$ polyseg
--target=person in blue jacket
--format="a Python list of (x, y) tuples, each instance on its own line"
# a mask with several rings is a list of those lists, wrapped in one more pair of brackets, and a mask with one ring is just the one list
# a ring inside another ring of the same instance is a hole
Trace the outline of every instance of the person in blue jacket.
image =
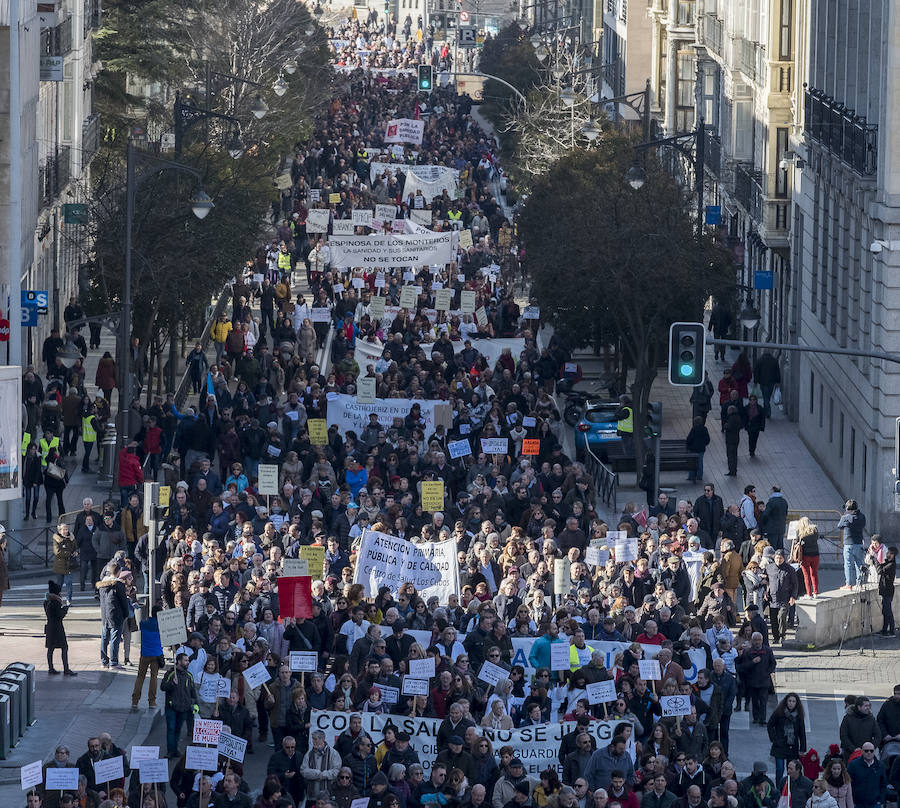
[[(137, 711), (145, 678), (149, 670), (150, 678), (148, 692), (148, 701), (150, 709), (156, 707), (157, 681), (160, 663), (163, 658), (163, 651), (157, 618), (151, 615), (140, 621), (140, 656), (137, 675), (132, 695), (132, 710)], [(157, 604), (156, 610), (161, 609), (161, 604)]]
[[(562, 643), (567, 642), (559, 637), (559, 628), (556, 623), (550, 622), (545, 625), (543, 635), (536, 640), (533, 644), (529, 656), (530, 666), (536, 669), (542, 668), (551, 669), (551, 654), (550, 645), (554, 643)], [(558, 671), (551, 671), (551, 680), (555, 682), (558, 681)]]

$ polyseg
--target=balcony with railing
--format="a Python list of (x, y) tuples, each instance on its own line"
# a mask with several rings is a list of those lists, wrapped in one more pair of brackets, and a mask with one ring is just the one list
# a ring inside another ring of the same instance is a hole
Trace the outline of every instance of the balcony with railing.
[(706, 170), (718, 179), (721, 179), (722, 157), (722, 145), (720, 136), (716, 133), (707, 125), (704, 132), (704, 166)]
[(742, 38), (734, 40), (734, 54), (738, 68), (750, 81), (761, 85), (765, 84), (767, 72), (766, 58), (764, 49), (758, 44), (746, 39)]
[(620, 96), (625, 94), (625, 62), (621, 57), (602, 66), (602, 72), (603, 80), (610, 88), (612, 92), (612, 97)]
[(874, 175), (877, 171), (877, 139), (878, 127), (831, 97), (816, 89), (806, 87), (805, 92), (805, 109), (804, 128), (807, 134), (859, 174)]
[(72, 17), (70, 16), (54, 27), (40, 30), (40, 55), (45, 56), (64, 56), (72, 50), (73, 43), (72, 36)]
[(723, 56), (724, 32), (724, 22), (716, 17), (708, 14), (701, 18), (700, 33), (700, 44), (702, 44), (710, 51), (720, 56)]
[(87, 38), (88, 34), (93, 30), (97, 30), (101, 27), (102, 17), (102, 0), (86, 0), (84, 11), (83, 26), (83, 38)]
[(47, 207), (62, 191), (69, 182), (71, 171), (70, 147), (66, 146), (60, 146), (54, 155), (48, 157), (44, 165), (39, 167), (38, 178), (38, 196), (41, 208)]
[(734, 198), (755, 221), (760, 221), (762, 214), (763, 192), (760, 173), (749, 166), (738, 164), (734, 170)]
[(81, 151), (83, 168), (88, 165), (99, 148), (101, 142), (100, 117), (99, 113), (93, 113), (83, 121), (82, 128), (82, 147)]

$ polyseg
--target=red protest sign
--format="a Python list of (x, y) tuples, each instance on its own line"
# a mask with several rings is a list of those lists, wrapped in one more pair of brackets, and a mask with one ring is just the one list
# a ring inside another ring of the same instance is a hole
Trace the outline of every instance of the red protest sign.
[(278, 593), (279, 613), (281, 618), (302, 618), (309, 619), (313, 617), (312, 611), (311, 576), (299, 576), (291, 577), (285, 576), (278, 579)]
[(540, 451), (540, 439), (524, 439), (522, 445), (522, 454), (526, 456), (531, 455), (538, 455)]

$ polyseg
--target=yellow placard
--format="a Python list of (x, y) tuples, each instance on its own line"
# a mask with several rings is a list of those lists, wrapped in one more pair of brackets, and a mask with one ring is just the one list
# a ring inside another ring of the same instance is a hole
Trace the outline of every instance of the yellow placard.
[(339, 204), (341, 201), (341, 197), (340, 193), (329, 193), (329, 204)]
[(327, 428), (326, 419), (308, 419), (307, 426), (312, 445), (321, 446), (327, 445), (328, 441), (327, 434)]
[(444, 483), (439, 480), (431, 482), (422, 482), (421, 487), (421, 498), (423, 511), (433, 512), (443, 511), (444, 507)]
[(316, 546), (302, 546), (298, 548), (298, 558), (307, 561), (310, 575), (317, 577), (324, 574), (325, 547)]
[(160, 486), (159, 493), (159, 505), (161, 508), (168, 509), (170, 504), (171, 490), (171, 486)]

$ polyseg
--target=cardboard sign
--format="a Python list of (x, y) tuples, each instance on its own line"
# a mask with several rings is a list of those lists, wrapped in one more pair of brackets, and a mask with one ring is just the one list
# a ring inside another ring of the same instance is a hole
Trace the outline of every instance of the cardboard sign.
[(522, 423), (523, 427), (529, 428), (536, 427), (537, 423), (536, 417), (532, 416), (523, 416)]
[(353, 235), (355, 226), (352, 220), (343, 219), (341, 220), (335, 219), (332, 223), (332, 231), (334, 235)]
[(508, 438), (481, 438), (481, 450), (486, 454), (506, 454), (508, 450)]
[(471, 314), (475, 313), (476, 295), (475, 291), (469, 291), (463, 290), (460, 294), (460, 311), (464, 314)]
[(659, 701), (662, 712), (662, 717), (673, 717), (690, 715), (692, 707), (690, 697), (681, 695), (674, 696), (663, 696), (659, 697)]
[(371, 226), (373, 215), (371, 210), (353, 210), (351, 213), (351, 221), (354, 226), (363, 226), (367, 227)]
[(318, 653), (314, 651), (291, 651), (289, 654), (289, 664), (291, 672), (316, 672), (318, 665)]
[(374, 404), (376, 399), (376, 387), (377, 381), (374, 377), (364, 376), (357, 377), (357, 402), (360, 404)]
[(145, 759), (140, 762), (139, 769), (139, 779), (141, 784), (150, 783), (167, 783), (169, 779), (168, 759)]
[(315, 446), (325, 446), (328, 442), (327, 424), (325, 419), (319, 418), (307, 420), (307, 427), (311, 444)]
[(639, 670), (639, 676), (646, 681), (658, 681), (662, 679), (660, 666), (657, 660), (643, 660), (638, 660)]
[(309, 318), (311, 323), (330, 323), (331, 319), (331, 309), (326, 306), (324, 307), (315, 307), (311, 308)]
[(452, 304), (453, 290), (441, 288), (435, 292), (435, 308), (439, 311), (449, 311)]
[(174, 608), (174, 609), (158, 611), (156, 615), (159, 628), (161, 644), (164, 646), (178, 645), (187, 642), (187, 633), (184, 613), (181, 608)]
[(375, 209), (374, 218), (384, 222), (394, 220), (396, 216), (396, 211), (397, 209), (395, 205), (387, 204), (376, 204)]
[(280, 617), (312, 619), (312, 602), (311, 587), (312, 577), (308, 576), (284, 576), (278, 579), (278, 593)]
[[(230, 694), (230, 680), (216, 674), (210, 674), (204, 673), (198, 686), (198, 692), (200, 700), (210, 703), (214, 701), (218, 698), (227, 698)], [(131, 764), (135, 766), (133, 758)], [(153, 757), (158, 757), (158, 747), (157, 754)], [(195, 742), (200, 742), (195, 738)]]
[(528, 306), (524, 308), (522, 315), (522, 319), (536, 320), (540, 320), (540, 308), (536, 306)]
[(442, 480), (430, 482), (423, 481), (421, 484), (421, 502), (423, 511), (434, 513), (444, 509), (444, 484)]
[(244, 739), (226, 732), (222, 732), (219, 737), (217, 750), (218, 754), (235, 761), (239, 762), (243, 762), (248, 742)]
[(571, 666), (570, 647), (568, 642), (551, 642), (550, 647), (550, 671), (569, 670)]
[(473, 240), (471, 230), (467, 229), (463, 229), (459, 231), (458, 242), (460, 249), (467, 249), (473, 246)]
[(21, 790), (27, 790), (39, 785), (43, 782), (42, 760), (39, 760), (21, 767), (20, 772)]
[(406, 285), (401, 288), (400, 300), (399, 304), (401, 308), (412, 309), (416, 307), (417, 298), (415, 286), (410, 285)]
[(485, 307), (482, 306), (475, 310), (474, 315), (476, 323), (482, 326), (486, 326), (488, 323), (488, 318)]
[(369, 804), (369, 800), (368, 796), (363, 798), (359, 798), (352, 800), (350, 804), (350, 808), (367, 808)]
[(329, 193), (329, 204), (339, 204), (341, 201), (341, 197), (340, 193)]
[(64, 768), (49, 767), (46, 771), (46, 777), (45, 786), (48, 791), (63, 790), (69, 790), (76, 791), (78, 787), (78, 782), (79, 772), (78, 768), (73, 766)]
[(435, 677), (435, 661), (433, 657), (429, 657), (425, 659), (415, 660), (408, 660), (408, 671), (410, 677), (422, 679), (429, 679)]
[(428, 680), (418, 679), (408, 676), (403, 677), (401, 694), (405, 696), (415, 696), (419, 695), (428, 697), (430, 690)]
[[(208, 771), (213, 772), (218, 769), (218, 752), (217, 748), (210, 747), (188, 746), (186, 750), (186, 769), (197, 771)], [(246, 677), (247, 670), (243, 673)]]
[(524, 439), (522, 443), (522, 456), (537, 456), (540, 452), (540, 439)]
[(155, 760), (159, 758), (159, 746), (132, 746), (131, 753), (129, 760), (132, 767), (136, 768), (141, 761), (148, 760)]
[(638, 540), (636, 536), (631, 538), (617, 538), (615, 541), (615, 559), (617, 564), (623, 562), (636, 560), (638, 556)]
[(381, 296), (376, 296), (371, 298), (369, 306), (370, 311), (370, 315), (373, 320), (379, 320), (385, 317), (385, 310), (386, 298)]
[(261, 495), (272, 496), (278, 496), (278, 466), (269, 464), (260, 464), (258, 468), (258, 485), (257, 490)]
[(508, 678), (510, 672), (490, 661), (485, 661), (477, 677), (479, 680), (483, 681), (494, 687), (501, 678)]
[(270, 681), (271, 677), (263, 662), (259, 662), (245, 670), (242, 674), (249, 688), (254, 689)]
[(308, 546), (301, 546), (298, 551), (298, 558), (307, 561), (310, 572), (308, 574), (315, 578), (323, 576), (324, 572), (325, 550), (323, 546), (310, 545)]
[(586, 690), (590, 704), (601, 704), (617, 700), (617, 696), (615, 684), (614, 680), (602, 681), (604, 682), (591, 683), (587, 685)]
[(223, 721), (211, 719), (195, 718), (193, 728), (193, 735), (192, 742), (195, 744), (217, 744), (223, 725)]
[(93, 766), (95, 779), (96, 783), (107, 783), (124, 778), (124, 757), (120, 755), (115, 757), (94, 762)]
[(300, 577), (309, 575), (309, 566), (306, 560), (298, 558), (284, 558), (282, 564), (282, 575), (289, 577)]
[(471, 447), (467, 438), (455, 441), (448, 442), (448, 448), (451, 460), (461, 457), (466, 456), (471, 454)]
[(585, 563), (589, 565), (600, 566), (604, 566), (607, 562), (609, 558), (609, 550), (604, 548), (592, 546), (586, 549), (585, 559)]

